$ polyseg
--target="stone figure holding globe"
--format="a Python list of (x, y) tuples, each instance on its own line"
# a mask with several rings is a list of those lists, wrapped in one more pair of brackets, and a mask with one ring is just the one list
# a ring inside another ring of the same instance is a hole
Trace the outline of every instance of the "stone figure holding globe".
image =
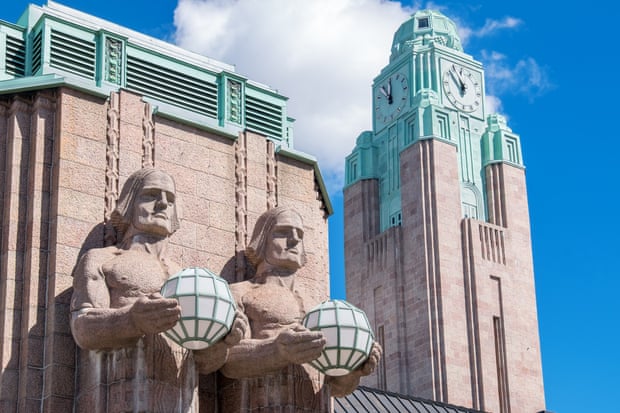
[(366, 362), (350, 373), (339, 377), (326, 377), (308, 364), (321, 356), (327, 340), (321, 332), (309, 330), (302, 325), (303, 316), (313, 305), (303, 290), (296, 285), (296, 273), (305, 263), (303, 220), (298, 213), (287, 207), (277, 207), (266, 212), (259, 217), (250, 242), (246, 250), (246, 256), (256, 269), (256, 275), (250, 280), (230, 285), (238, 306), (247, 316), (250, 326), (242, 340), (231, 348), (227, 361), (220, 371), (229, 379), (224, 380), (221, 401), (224, 412), (262, 411), (262, 412), (296, 411), (329, 412), (329, 396), (345, 396), (356, 388), (361, 377), (369, 374), (375, 369), (381, 354), (380, 346), (375, 343)]
[[(101, 353), (107, 354), (105, 383), (101, 383), (98, 377), (82, 382), (79, 392), (78, 411), (111, 412), (141, 411), (169, 413), (197, 411), (197, 372), (207, 373), (217, 370), (226, 360), (229, 346), (239, 341), (244, 332), (245, 325), (242, 315), (237, 317), (231, 331), (224, 340), (204, 350), (190, 351), (176, 344), (162, 333), (176, 325), (182, 311), (176, 299), (165, 298), (158, 292), (168, 278), (179, 271), (180, 267), (168, 258), (166, 251), (169, 237), (179, 228), (180, 222), (177, 214), (175, 185), (172, 177), (159, 169), (145, 168), (134, 173), (126, 180), (111, 220), (119, 236), (117, 245), (89, 250), (79, 261), (74, 271), (74, 290), (71, 306), (71, 328), (77, 344), (85, 350), (96, 350), (90, 356), (95, 366)], [(103, 387), (107, 389), (107, 395), (92, 396)]]

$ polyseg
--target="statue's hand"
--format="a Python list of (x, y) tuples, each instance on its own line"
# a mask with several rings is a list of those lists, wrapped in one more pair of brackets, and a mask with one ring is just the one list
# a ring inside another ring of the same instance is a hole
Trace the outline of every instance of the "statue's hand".
[(136, 328), (144, 334), (153, 334), (165, 331), (173, 327), (180, 318), (181, 308), (176, 300), (165, 298), (159, 294), (155, 293), (147, 297), (143, 296), (137, 299), (132, 305), (129, 311), (131, 320)]
[(300, 364), (312, 361), (318, 358), (326, 343), (326, 340), (321, 332), (313, 332), (298, 324), (292, 327), (284, 328), (275, 339), (279, 355), (293, 364)]
[(368, 376), (374, 372), (382, 356), (382, 347), (376, 342), (374, 342), (369, 356), (368, 358), (358, 369), (362, 377), (363, 376)]
[(241, 339), (243, 339), (250, 330), (249, 322), (247, 316), (241, 311), (237, 308), (234, 321), (229, 332), (224, 339), (227, 346), (233, 346), (239, 343)]
[(361, 377), (371, 375), (376, 368), (382, 355), (382, 348), (378, 343), (374, 342), (368, 359), (359, 367), (357, 369), (346, 375), (340, 376), (326, 376), (326, 382), (331, 386), (331, 395), (334, 397), (343, 397), (353, 392), (359, 384)]

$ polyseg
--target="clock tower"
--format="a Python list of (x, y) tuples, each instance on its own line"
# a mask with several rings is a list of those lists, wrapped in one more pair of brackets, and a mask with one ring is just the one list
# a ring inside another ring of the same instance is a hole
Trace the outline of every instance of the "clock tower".
[(401, 25), (394, 36), (389, 63), (375, 79), (372, 88), (373, 130), (362, 132), (346, 162), (344, 198), (347, 300), (367, 311), (385, 351), (381, 368), (364, 384), (400, 393), (498, 413), (534, 413), (545, 410), (525, 175), (519, 136), (509, 128), (503, 116), (491, 113), (486, 109), (483, 65), (464, 52), (454, 22), (436, 11), (419, 11)]

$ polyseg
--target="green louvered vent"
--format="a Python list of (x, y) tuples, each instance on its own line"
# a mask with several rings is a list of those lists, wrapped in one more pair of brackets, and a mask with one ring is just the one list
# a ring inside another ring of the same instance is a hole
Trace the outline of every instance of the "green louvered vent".
[(36, 75), (41, 67), (42, 61), (42, 31), (39, 31), (34, 37), (32, 41), (32, 64), (31, 75)]
[(56, 30), (51, 30), (51, 37), (50, 65), (57, 68), (91, 79), (95, 78), (95, 55), (96, 51), (94, 42), (78, 38)]
[(6, 39), (6, 59), (5, 63), (6, 67), (6, 73), (18, 77), (23, 77), (25, 74), (25, 43), (23, 39), (7, 36)]
[(246, 125), (248, 129), (256, 131), (272, 137), (282, 138), (282, 107), (261, 100), (251, 96), (246, 96)]
[(155, 98), (163, 102), (187, 109), (217, 119), (217, 85), (140, 59), (130, 55), (127, 58), (127, 77), (126, 84), (128, 89), (138, 92), (146, 96)]

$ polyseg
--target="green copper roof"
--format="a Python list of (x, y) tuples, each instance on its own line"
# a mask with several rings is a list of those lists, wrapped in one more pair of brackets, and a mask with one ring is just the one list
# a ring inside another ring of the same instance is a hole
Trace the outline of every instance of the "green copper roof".
[(390, 61), (394, 60), (399, 56), (404, 53), (413, 51), (417, 47), (427, 44), (431, 42), (444, 45), (459, 51), (463, 51), (460, 39), (457, 33), (456, 26), (453, 21), (437, 11), (425, 10), (417, 12), (410, 17), (410, 19), (403, 23), (396, 32), (393, 39)]

